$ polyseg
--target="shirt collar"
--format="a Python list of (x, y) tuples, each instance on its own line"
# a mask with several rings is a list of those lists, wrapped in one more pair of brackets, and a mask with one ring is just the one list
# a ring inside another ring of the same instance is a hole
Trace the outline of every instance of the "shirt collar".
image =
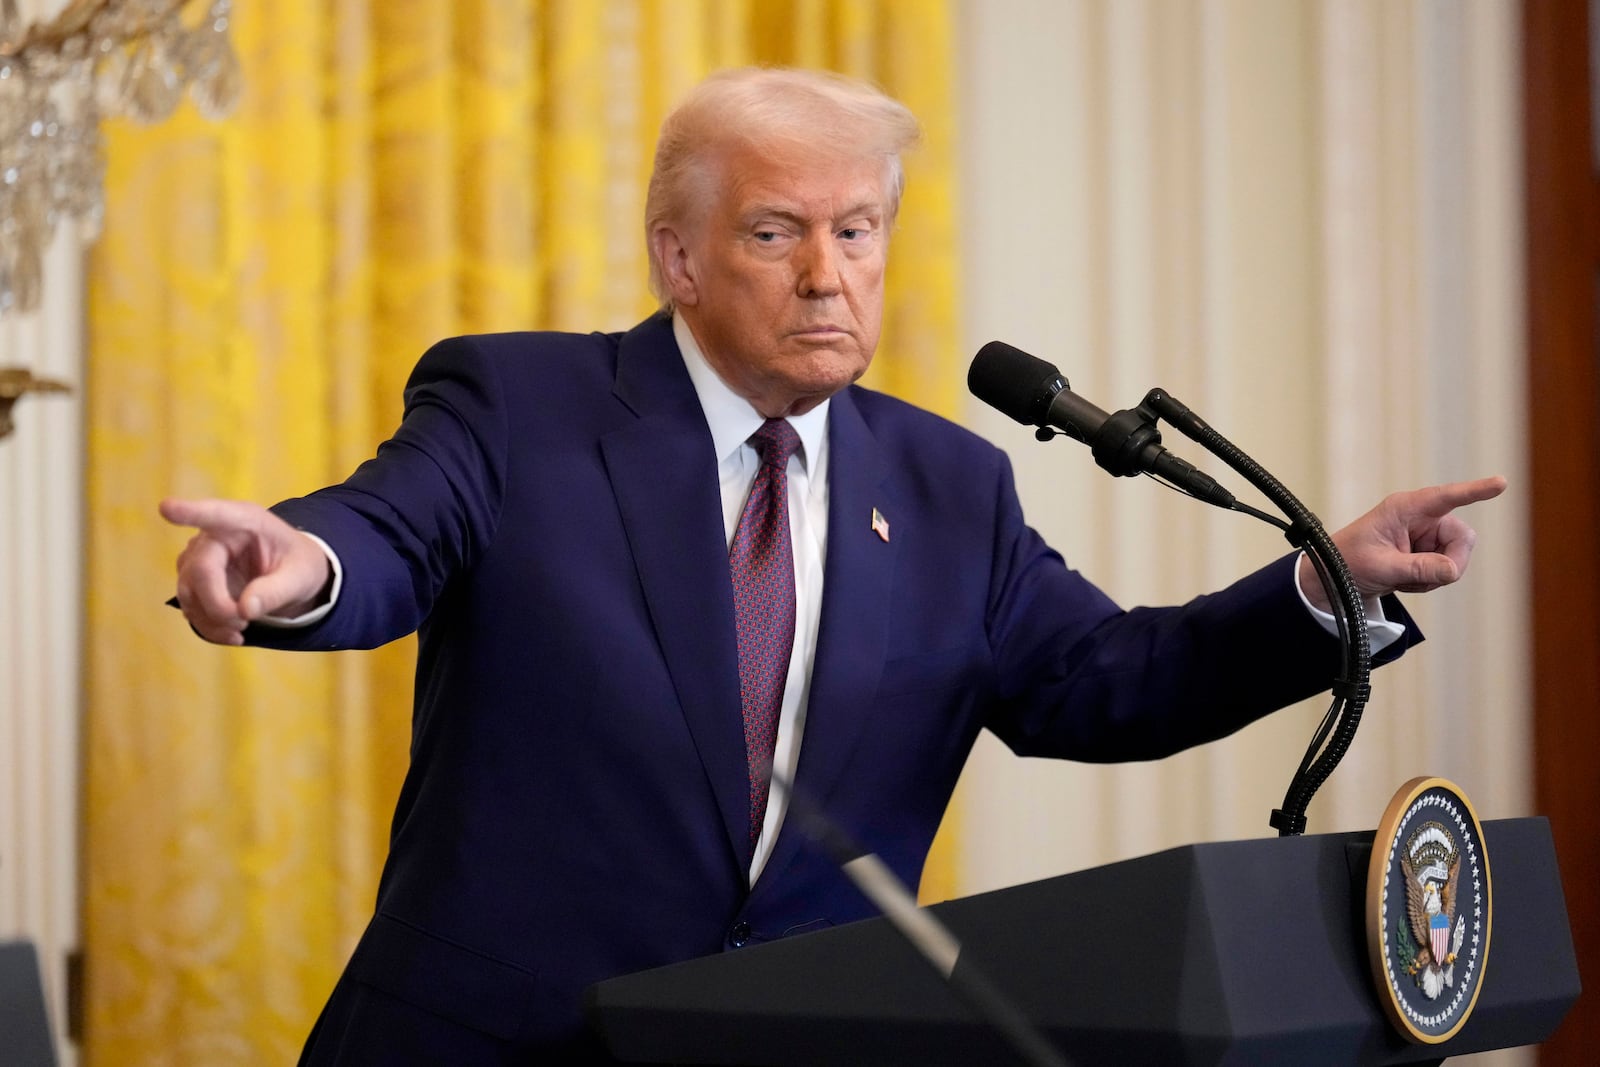
[[(710, 366), (683, 317), (675, 312), (673, 316), (674, 335), (709, 427), (719, 465), (728, 460), (766, 420), (744, 397), (734, 392)], [(815, 470), (825, 440), (830, 399), (825, 399), (809, 412), (787, 419), (801, 440), (799, 457), (808, 473)]]

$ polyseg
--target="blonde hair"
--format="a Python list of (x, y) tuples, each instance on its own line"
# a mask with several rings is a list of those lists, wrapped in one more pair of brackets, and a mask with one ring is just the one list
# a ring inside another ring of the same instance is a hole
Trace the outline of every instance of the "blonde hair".
[(905, 106), (868, 83), (831, 72), (778, 68), (745, 67), (715, 73), (696, 86), (663, 121), (647, 195), (645, 224), (652, 292), (671, 308), (652, 234), (663, 224), (698, 224), (717, 194), (719, 157), (731, 147), (750, 147), (762, 152), (792, 147), (848, 159), (883, 159), (890, 223), (895, 218), (905, 183), (900, 154), (915, 144), (921, 134), (916, 119)]

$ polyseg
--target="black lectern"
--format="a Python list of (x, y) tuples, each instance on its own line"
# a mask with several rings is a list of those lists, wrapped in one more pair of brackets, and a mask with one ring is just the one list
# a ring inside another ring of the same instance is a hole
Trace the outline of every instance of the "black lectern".
[[(1453, 1039), (1438, 1045), (1409, 1044), (1384, 1019), (1367, 962), (1364, 905), (1371, 832), (1194, 845), (933, 907), (962, 943), (961, 966), (981, 967), (1065, 1053), (1081, 1064), (1372, 1064), (1437, 1062), (1448, 1056), (1542, 1041), (1553, 1032), (1579, 994), (1579, 977), (1547, 821), (1531, 817), (1483, 824), (1496, 900), (1482, 990), (1472, 1017)], [(882, 919), (876, 919), (614, 979), (589, 989), (589, 1017), (615, 1055), (627, 1061), (696, 1064), (1006, 1064), (1018, 1062), (1008, 1046), (972, 1013)]]

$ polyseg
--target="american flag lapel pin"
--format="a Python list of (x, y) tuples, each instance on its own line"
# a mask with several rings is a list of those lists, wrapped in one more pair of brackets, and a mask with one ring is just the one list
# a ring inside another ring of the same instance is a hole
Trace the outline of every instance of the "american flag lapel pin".
[(874, 506), (871, 517), (871, 528), (883, 542), (888, 543), (890, 539), (889, 524), (887, 520), (878, 509)]

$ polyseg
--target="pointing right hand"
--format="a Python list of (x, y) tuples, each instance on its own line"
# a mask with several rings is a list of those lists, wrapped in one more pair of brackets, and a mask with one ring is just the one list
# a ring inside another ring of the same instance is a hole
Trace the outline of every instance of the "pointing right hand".
[(318, 606), (330, 581), (331, 569), (327, 556), (315, 542), (260, 505), (241, 501), (210, 499), (192, 500), (169, 498), (160, 502), (160, 513), (169, 523), (198, 529), (177, 559), (177, 598), (187, 620), (202, 637), (217, 644), (242, 645), (245, 625), (264, 616), (297, 616)]

